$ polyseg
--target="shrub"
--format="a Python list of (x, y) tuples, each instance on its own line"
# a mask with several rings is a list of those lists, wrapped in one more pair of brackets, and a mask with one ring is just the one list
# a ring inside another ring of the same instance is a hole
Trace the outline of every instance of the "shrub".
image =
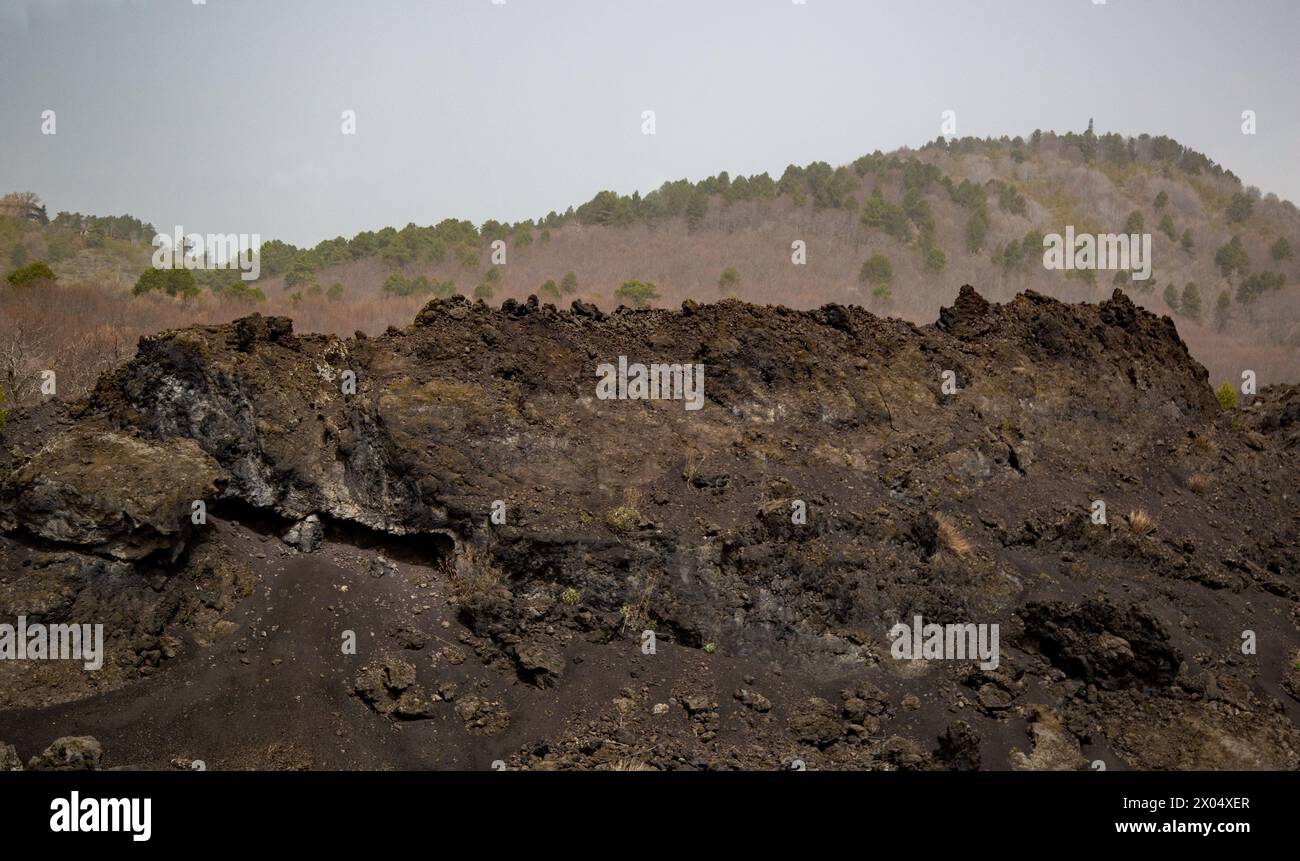
[(642, 516), (634, 506), (626, 504), (613, 509), (606, 513), (605, 522), (612, 529), (619, 532), (628, 531), (640, 523)]
[(1155, 530), (1156, 526), (1154, 521), (1145, 510), (1139, 509), (1130, 512), (1126, 518), (1127, 523), (1131, 531), (1136, 534), (1142, 536), (1148, 535)]
[(577, 286), (577, 277), (575, 273), (571, 271), (565, 274), (561, 280), (560, 285), (561, 291), (565, 294), (571, 294), (576, 292)]
[(1168, 237), (1172, 241), (1176, 241), (1177, 237), (1176, 230), (1171, 215), (1165, 214), (1161, 219), (1158, 225), (1158, 229)]
[(1288, 239), (1284, 237), (1280, 237), (1271, 245), (1270, 252), (1272, 259), (1276, 262), (1281, 262), (1291, 258), (1293, 254), (1291, 246)]
[(614, 294), (616, 299), (625, 301), (633, 307), (638, 308), (648, 307), (653, 300), (660, 298), (655, 285), (650, 282), (644, 282), (634, 280), (623, 283)]
[(734, 267), (727, 267), (721, 274), (718, 282), (720, 290), (725, 293), (734, 289), (739, 283), (740, 277), (737, 271)]
[(133, 295), (142, 295), (151, 291), (158, 291), (173, 297), (189, 298), (197, 295), (201, 292), (191, 271), (183, 268), (159, 269), (151, 267), (145, 270), (139, 277), (132, 291)]
[(544, 298), (550, 299), (554, 301), (559, 301), (561, 294), (561, 290), (554, 280), (548, 280), (539, 287), (539, 294)]
[[(254, 302), (263, 302), (266, 298), (264, 292), (258, 287), (250, 286), (243, 281), (239, 280), (227, 286), (220, 291), (221, 296), (243, 301)], [(319, 292), (319, 286), (316, 291)]]
[(1144, 219), (1140, 211), (1134, 210), (1128, 216), (1125, 223), (1123, 232), (1130, 234), (1140, 234), (1144, 232)]
[(476, 285), (472, 295), (476, 299), (487, 301), (493, 297), (494, 291), (492, 285), (489, 281), (485, 280)]
[(1237, 397), (1235, 389), (1225, 380), (1218, 389), (1215, 390), (1215, 394), (1222, 411), (1230, 411), (1236, 404)]
[(879, 254), (875, 254), (864, 263), (859, 274), (860, 281), (878, 286), (886, 286), (892, 283), (894, 275), (891, 263), (887, 258)]
[(1180, 240), (1180, 245), (1183, 250), (1189, 253), (1193, 252), (1194, 246), (1194, 240), (1190, 229), (1185, 229), (1182, 234)]
[(1168, 200), (1168, 196), (1166, 192), (1162, 190), (1156, 196), (1153, 202), (1153, 206), (1157, 211), (1163, 209), (1167, 204)]
[(43, 261), (36, 261), (32, 263), (15, 270), (8, 275), (6, 279), (9, 284), (15, 287), (22, 287), (45, 282), (52, 283), (58, 279), (47, 263)]

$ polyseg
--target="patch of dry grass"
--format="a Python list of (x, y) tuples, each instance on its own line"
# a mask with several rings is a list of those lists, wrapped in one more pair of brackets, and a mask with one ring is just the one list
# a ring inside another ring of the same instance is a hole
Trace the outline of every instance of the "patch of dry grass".
[(504, 577), (504, 572), (489, 554), (477, 550), (471, 546), (466, 546), (461, 552), (444, 563), (453, 599), (459, 604), (474, 598), (490, 595), (496, 590)]
[(960, 559), (966, 559), (972, 551), (973, 545), (962, 533), (954, 521), (945, 514), (936, 512), (933, 516), (936, 527), (936, 535), (939, 548)]
[(1126, 521), (1129, 528), (1134, 534), (1143, 536), (1151, 534), (1156, 528), (1155, 520), (1143, 509), (1137, 509), (1129, 512), (1126, 517)]

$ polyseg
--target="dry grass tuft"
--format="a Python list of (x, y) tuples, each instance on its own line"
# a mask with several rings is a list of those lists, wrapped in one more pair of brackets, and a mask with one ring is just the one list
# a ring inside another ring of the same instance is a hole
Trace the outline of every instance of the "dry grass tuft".
[(614, 771), (658, 771), (653, 767), (637, 760), (627, 759), (621, 759), (614, 762), (609, 766), (609, 770)]
[(487, 596), (495, 592), (504, 577), (504, 572), (489, 554), (479, 552), (472, 546), (466, 546), (462, 551), (444, 564), (453, 599), (460, 605), (470, 599)]
[(1152, 517), (1142, 509), (1130, 511), (1126, 518), (1127, 523), (1131, 531), (1135, 534), (1145, 536), (1155, 531), (1156, 525)]
[(1209, 476), (1202, 473), (1197, 473), (1190, 476), (1187, 481), (1188, 488), (1194, 493), (1198, 495), (1204, 495), (1209, 489), (1211, 481)]
[(973, 548), (971, 543), (961, 532), (955, 523), (946, 514), (936, 512), (933, 516), (936, 526), (936, 533), (939, 548), (958, 558), (964, 559), (969, 556)]

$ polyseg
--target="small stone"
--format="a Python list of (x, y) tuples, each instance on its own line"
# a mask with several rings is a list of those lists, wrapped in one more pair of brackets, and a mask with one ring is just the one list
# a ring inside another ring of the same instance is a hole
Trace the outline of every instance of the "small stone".
[(0, 772), (7, 771), (23, 771), (23, 765), (13, 745), (0, 743)]
[(773, 705), (770, 700), (764, 696), (754, 691), (744, 688), (735, 691), (734, 697), (747, 707), (761, 713), (769, 712)]
[(296, 548), (303, 553), (311, 553), (318, 549), (323, 541), (323, 529), (318, 515), (312, 514), (298, 522), (284, 534), (283, 539), (285, 543)]

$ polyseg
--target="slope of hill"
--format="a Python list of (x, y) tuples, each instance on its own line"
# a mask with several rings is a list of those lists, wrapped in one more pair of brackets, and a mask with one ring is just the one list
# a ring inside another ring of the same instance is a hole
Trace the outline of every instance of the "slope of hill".
[[(1141, 306), (1172, 317), (1194, 354), (1217, 380), (1238, 380), (1243, 369), (1255, 370), (1261, 383), (1300, 380), (1300, 300), (1294, 287), (1300, 266), (1291, 248), (1300, 242), (1300, 213), (1292, 203), (1243, 186), (1231, 172), (1167, 137), (1095, 135), (1091, 129), (1081, 134), (1035, 133), (1028, 138), (938, 140), (917, 150), (876, 153), (837, 169), (823, 162), (786, 169), (780, 177), (719, 175), (699, 182), (672, 181), (643, 196), (602, 192), (581, 206), (517, 224), (447, 220), (429, 227), (388, 228), (325, 241), (308, 250), (271, 240), (261, 249), (261, 309), (293, 316), (300, 330), (345, 334), (402, 325), (427, 298), (457, 293), (494, 302), (536, 294), (545, 302), (674, 306), (687, 298), (705, 302), (725, 296), (808, 309), (829, 302), (864, 305), (876, 314), (926, 321), (967, 282), (998, 301), (1027, 288), (1068, 301), (1099, 301), (1119, 285)], [(125, 287), (148, 263), (148, 248), (110, 238), (111, 250), (97, 249), (56, 221), (47, 228), (26, 228), (23, 257), (31, 260), (62, 246), (55, 268), (65, 282), (94, 281)], [(1064, 233), (1068, 226), (1080, 233), (1150, 233), (1153, 245), (1151, 278), (1133, 281), (1127, 271), (1057, 271), (1042, 266), (1042, 234)], [(215, 296), (206, 291), (181, 309), (153, 300), (125, 307), (119, 297), (79, 297), (85, 325), (123, 326), (127, 344), (137, 335), (186, 322), (221, 322), (246, 312), (258, 295)], [(231, 273), (203, 273), (199, 283), (216, 292), (235, 281)], [(0, 229), (0, 255), (12, 255), (14, 225)], [(64, 344), (75, 352), (85, 339), (78, 333)], [(112, 362), (86, 360), (99, 369)], [(12, 315), (32, 312), (10, 305)]]

